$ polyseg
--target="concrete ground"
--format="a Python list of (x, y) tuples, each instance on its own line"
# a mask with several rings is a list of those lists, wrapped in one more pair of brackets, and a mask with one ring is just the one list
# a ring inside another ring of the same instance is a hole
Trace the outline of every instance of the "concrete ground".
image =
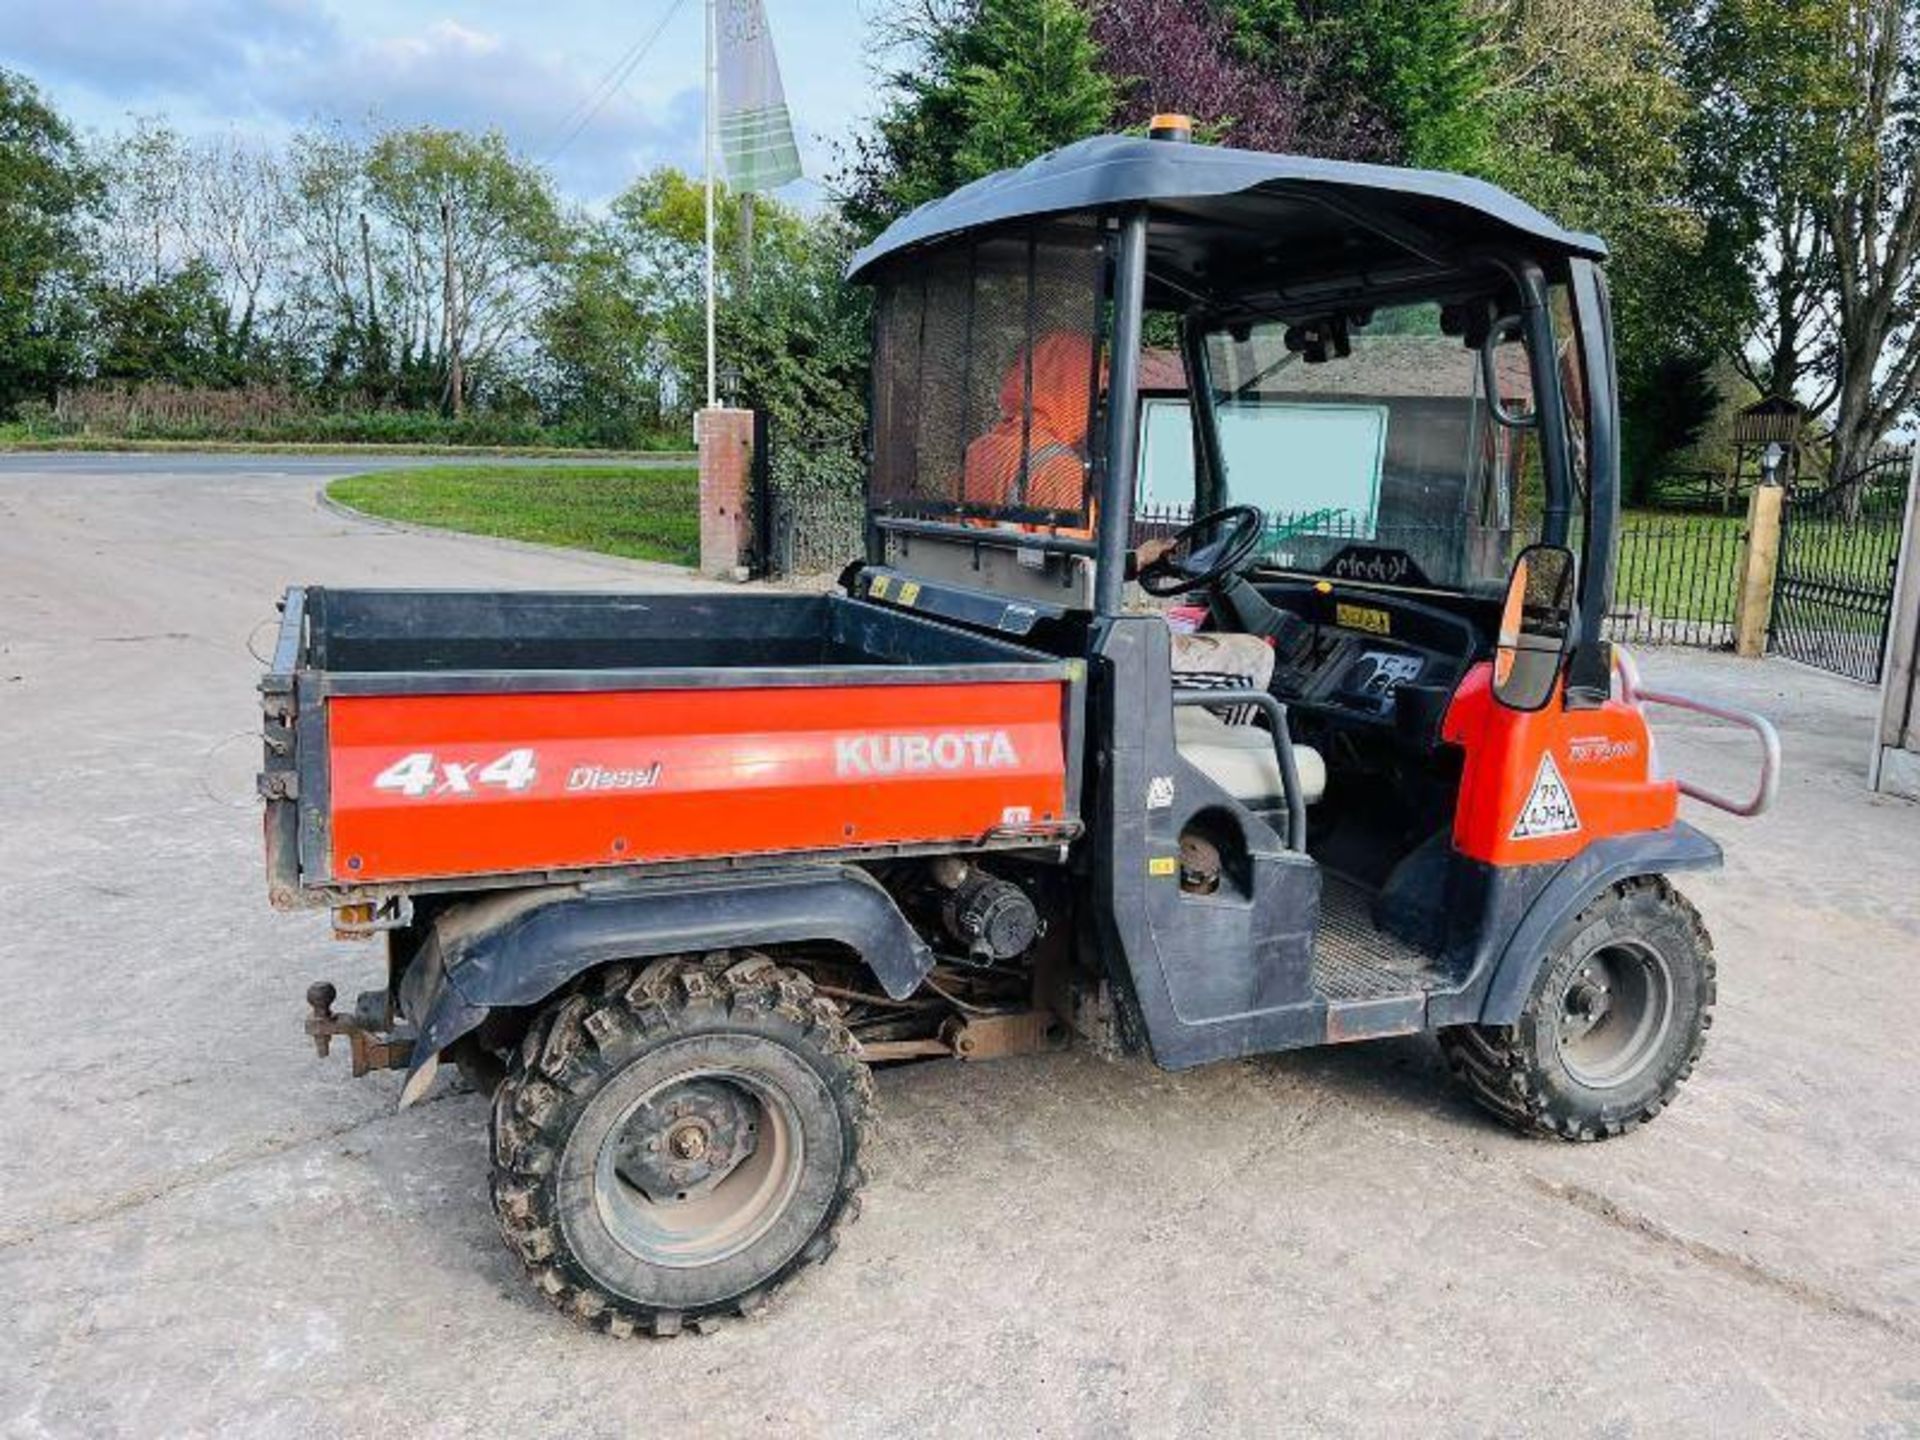
[[(0, 1003), (13, 1041), (0, 1052), (0, 1429), (9, 1435), (833, 1433), (1632, 1435), (1920, 1435), (1920, 1123), (1913, 1097), (1920, 924), (1920, 807), (1863, 792), (1872, 694), (1809, 670), (1677, 652), (1644, 655), (1649, 680), (1760, 705), (1782, 725), (1789, 765), (1778, 810), (1758, 823), (1692, 814), (1729, 846), (1727, 871), (1690, 880), (1721, 954), (1721, 1006), (1703, 1066), (1666, 1117), (1630, 1138), (1584, 1149), (1508, 1137), (1451, 1089), (1427, 1039), (1283, 1056), (1174, 1076), (1075, 1054), (972, 1068), (940, 1063), (881, 1076), (885, 1115), (866, 1215), (839, 1252), (759, 1320), (668, 1343), (619, 1342), (575, 1330), (534, 1296), (496, 1236), (486, 1197), (483, 1105), (459, 1093), (395, 1114), (396, 1076), (350, 1081), (343, 1058), (316, 1060), (298, 1030), (306, 982), (331, 975), (345, 994), (378, 981), (378, 955), (265, 906), (254, 803), (256, 649), (285, 583), (659, 587), (687, 582), (643, 565), (382, 530), (316, 508), (316, 481), (352, 462), (306, 458), (0, 457)], [(1659, 730), (1669, 764), (1732, 789), (1748, 768), (1744, 738), (1681, 718)]]

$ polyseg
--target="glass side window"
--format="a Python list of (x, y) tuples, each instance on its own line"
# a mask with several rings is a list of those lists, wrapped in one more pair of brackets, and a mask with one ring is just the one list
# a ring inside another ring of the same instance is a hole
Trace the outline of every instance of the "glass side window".
[(1338, 534), (1357, 539), (1374, 539), (1377, 532), (1389, 413), (1387, 406), (1256, 397), (1221, 408), (1218, 418), (1222, 452), (1235, 499), (1268, 509), (1277, 540), (1288, 534)]
[(1195, 499), (1195, 481), (1190, 406), (1185, 396), (1155, 396), (1142, 396), (1140, 411), (1139, 474), (1135, 505), (1144, 513), (1190, 509)]

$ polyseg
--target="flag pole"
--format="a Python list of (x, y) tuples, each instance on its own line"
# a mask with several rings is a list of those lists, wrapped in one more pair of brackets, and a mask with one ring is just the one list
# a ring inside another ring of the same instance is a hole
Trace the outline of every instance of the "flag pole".
[(717, 89), (717, 45), (716, 20), (717, 0), (705, 0), (705, 112), (704, 116), (705, 182), (705, 300), (707, 409), (717, 405), (715, 160)]

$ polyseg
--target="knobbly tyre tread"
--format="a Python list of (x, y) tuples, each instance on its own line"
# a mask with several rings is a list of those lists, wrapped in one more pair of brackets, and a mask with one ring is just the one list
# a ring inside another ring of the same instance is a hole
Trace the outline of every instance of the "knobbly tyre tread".
[[(838, 1246), (841, 1230), (861, 1214), (859, 1191), (868, 1178), (859, 1160), (874, 1130), (874, 1085), (857, 1043), (833, 1002), (816, 994), (809, 978), (756, 952), (718, 952), (608, 968), (535, 1018), (494, 1095), (490, 1141), (492, 1203), (504, 1237), (546, 1299), (577, 1322), (621, 1338), (637, 1334), (664, 1338), (690, 1331), (707, 1334), (730, 1318), (750, 1318), (760, 1313), (796, 1273), (826, 1260)], [(851, 1100), (851, 1158), (824, 1226), (768, 1280), (738, 1297), (693, 1311), (640, 1306), (605, 1294), (567, 1252), (558, 1222), (550, 1177), (567, 1136), (566, 1115), (570, 1099), (584, 1103), (610, 1071), (599, 1062), (600, 1045), (616, 1045), (636, 1031), (643, 1039), (665, 1039), (693, 1007), (716, 1007), (750, 1018), (777, 1010), (832, 1069), (834, 1088)]]
[(1467, 1025), (1442, 1028), (1438, 1038), (1450, 1069), (1481, 1107), (1518, 1132), (1584, 1143), (1613, 1138), (1639, 1128), (1664, 1110), (1699, 1062), (1712, 1021), (1717, 992), (1717, 968), (1711, 938), (1696, 908), (1663, 877), (1652, 876), (1626, 881), (1604, 892), (1577, 915), (1568, 930), (1576, 936), (1611, 910), (1626, 914), (1637, 904), (1651, 903), (1680, 916), (1690, 930), (1703, 975), (1700, 997), (1700, 1021), (1684, 1060), (1666, 1078), (1655, 1096), (1618, 1118), (1580, 1115), (1556, 1104), (1542, 1089), (1540, 1065), (1525, 1045), (1519, 1025)]

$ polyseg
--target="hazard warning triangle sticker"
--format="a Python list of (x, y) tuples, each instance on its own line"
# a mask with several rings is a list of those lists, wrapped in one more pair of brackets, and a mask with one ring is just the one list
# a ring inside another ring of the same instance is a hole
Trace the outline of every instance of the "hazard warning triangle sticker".
[(1510, 839), (1519, 840), (1575, 833), (1582, 828), (1570, 791), (1555, 764), (1551, 751), (1543, 754), (1532, 789), (1512, 829)]

